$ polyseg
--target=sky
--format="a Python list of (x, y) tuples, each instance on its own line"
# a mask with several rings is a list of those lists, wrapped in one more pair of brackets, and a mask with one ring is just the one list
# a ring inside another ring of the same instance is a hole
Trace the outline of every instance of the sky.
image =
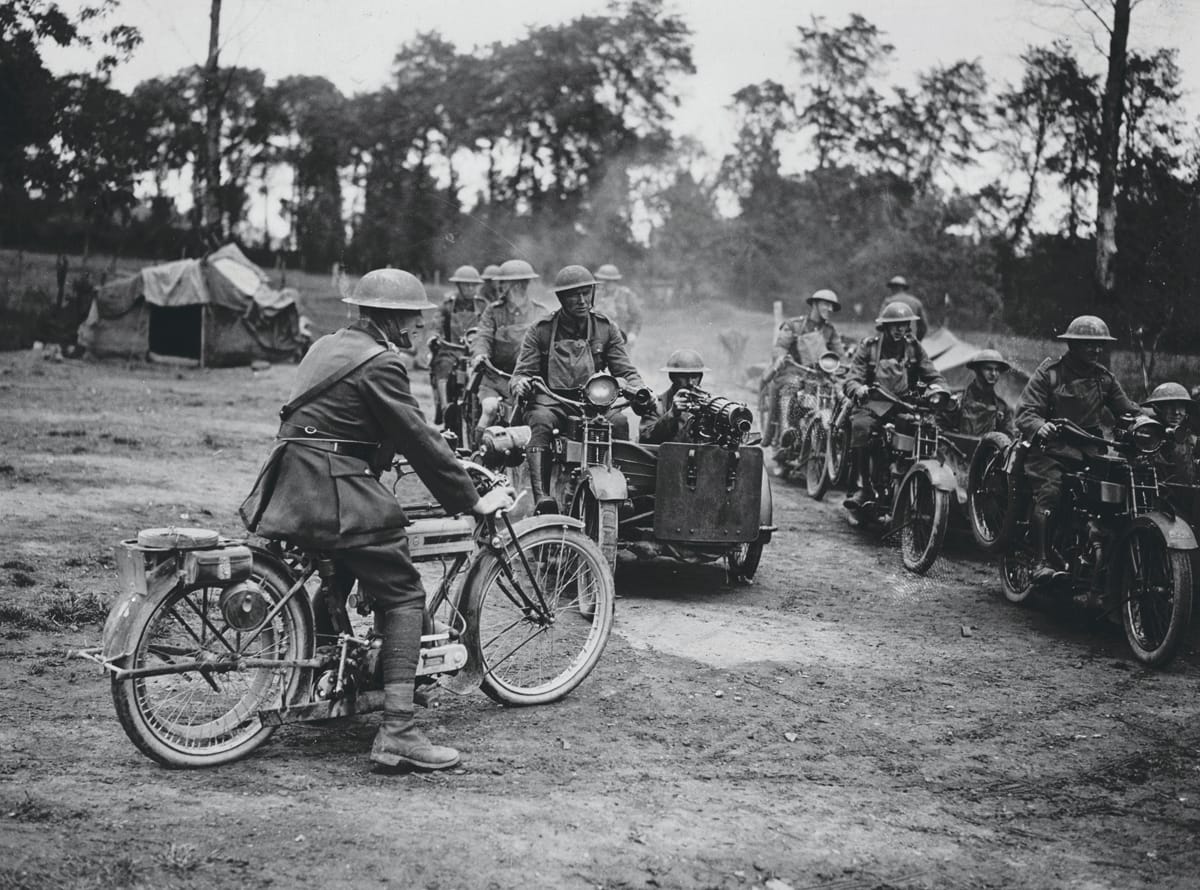
[[(734, 138), (734, 120), (728, 108), (732, 94), (740, 87), (769, 78), (791, 86), (797, 73), (789, 58), (798, 25), (817, 15), (833, 25), (844, 24), (854, 10), (881, 28), (896, 50), (886, 79), (897, 85), (911, 85), (919, 71), (964, 59), (980, 59), (993, 85), (1020, 80), (1020, 56), (1028, 47), (1068, 38), (1091, 70), (1103, 71), (1104, 59), (1092, 36), (1100, 28), (1076, 0), (685, 0), (674, 0), (672, 6), (692, 27), (696, 74), (678, 83), (682, 101), (673, 127), (678, 134), (694, 136), (717, 159), (727, 151)], [(520, 37), (530, 25), (558, 23), (606, 9), (605, 0), (223, 0), (221, 64), (263, 68), (270, 81), (295, 74), (324, 75), (347, 94), (376, 89), (387, 81), (396, 47), (421, 31), (437, 30), (462, 49)], [(145, 40), (134, 57), (115, 72), (114, 85), (128, 90), (141, 80), (204, 62), (207, 53), (209, 0), (122, 0), (114, 20), (138, 26)], [(1200, 113), (1200, 0), (1135, 0), (1130, 40), (1131, 49), (1178, 48), (1186, 93), (1183, 105), (1191, 118)], [(51, 67), (60, 72), (87, 63), (78, 53), (47, 53)], [(85, 0), (59, 0), (66, 9)], [(1109, 0), (1090, 0), (1093, 6), (1106, 6)]]

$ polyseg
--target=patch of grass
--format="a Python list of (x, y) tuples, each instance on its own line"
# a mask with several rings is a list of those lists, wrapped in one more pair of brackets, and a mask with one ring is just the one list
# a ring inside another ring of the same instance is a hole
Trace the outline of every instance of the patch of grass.
[(53, 809), (34, 799), (29, 793), (25, 792), (24, 798), (5, 812), (7, 818), (20, 822), (34, 823), (55, 821), (56, 815)]
[(21, 588), (27, 588), (35, 585), (36, 581), (31, 575), (24, 571), (16, 570), (10, 576), (10, 581), (14, 587)]
[(66, 429), (64, 430), (52, 430), (48, 431), (47, 435), (53, 437), (86, 437), (88, 434), (86, 430), (78, 429)]
[(108, 605), (100, 595), (94, 592), (80, 593), (69, 590), (62, 590), (49, 597), (42, 613), (45, 618), (59, 626), (69, 626), (100, 623), (106, 619), (108, 612)]
[(15, 570), (26, 572), (32, 572), (35, 570), (33, 566), (21, 560), (10, 560), (0, 563), (0, 568), (4, 569)]
[(117, 435), (111, 437), (112, 444), (120, 445), (132, 448), (140, 448), (142, 444), (141, 441), (135, 438)]
[(177, 844), (172, 842), (159, 855), (159, 859), (164, 869), (177, 874), (192, 872), (202, 864), (203, 860), (194, 844)]
[(60, 627), (33, 612), (29, 609), (15, 604), (0, 603), (0, 623), (27, 630), (38, 631), (58, 631)]

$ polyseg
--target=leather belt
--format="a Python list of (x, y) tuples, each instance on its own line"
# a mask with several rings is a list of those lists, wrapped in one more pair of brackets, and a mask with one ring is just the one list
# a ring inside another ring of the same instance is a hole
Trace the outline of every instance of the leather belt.
[(279, 441), (294, 443), (326, 452), (346, 455), (370, 463), (378, 450), (379, 445), (373, 444), (340, 440), (292, 437), (279, 437)]

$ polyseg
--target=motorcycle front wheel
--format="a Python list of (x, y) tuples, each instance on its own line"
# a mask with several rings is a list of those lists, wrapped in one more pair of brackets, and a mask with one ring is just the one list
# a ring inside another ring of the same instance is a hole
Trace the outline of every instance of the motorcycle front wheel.
[(728, 572), (732, 581), (751, 581), (756, 573), (760, 563), (764, 545), (759, 541), (754, 541), (737, 545), (726, 554)]
[(1005, 597), (1010, 603), (1022, 604), (1028, 601), (1034, 590), (1032, 578), (1033, 560), (1031, 554), (1021, 546), (1013, 545), (1002, 555), (1000, 563), (1001, 580)]
[(908, 477), (899, 495), (896, 518), (900, 529), (899, 535), (902, 560), (906, 569), (917, 574), (925, 574), (938, 558), (945, 539), (949, 516), (949, 492), (937, 489), (928, 475), (918, 471)]
[(980, 440), (973, 455), (968, 476), (968, 513), (972, 534), (977, 546), (986, 554), (1001, 553), (1011, 537), (1017, 511), (1010, 494), (1008, 477), (1004, 470), (1005, 454), (1012, 441), (1006, 434), (994, 432), (986, 435)]
[[(483, 673), (482, 689), (492, 700), (509, 705), (537, 705), (559, 700), (576, 688), (596, 666), (611, 632), (615, 606), (615, 588), (610, 568), (596, 543), (577, 531), (562, 527), (542, 527), (522, 535), (519, 540), (524, 559), (511, 546), (505, 557), (487, 553), (473, 577), (478, 579), (465, 594), (464, 607), (468, 623), (468, 638)], [(539, 608), (529, 609), (521, 594), (536, 602)], [(546, 608), (543, 613), (536, 594), (539, 589)]]
[(810, 424), (806, 432), (802, 452), (802, 462), (805, 468), (806, 493), (815, 500), (821, 500), (829, 490), (831, 483), (826, 456), (828, 432), (825, 422), (818, 415)]
[(1118, 590), (1121, 596), (1121, 617), (1127, 641), (1135, 656), (1141, 663), (1156, 667), (1164, 666), (1174, 658), (1187, 633), (1192, 611), (1192, 575), (1190, 553), (1170, 549), (1157, 527), (1134, 529), (1119, 556)]
[(579, 491), (573, 504), (572, 515), (584, 522), (586, 535), (597, 543), (611, 570), (616, 570), (618, 543), (618, 503), (611, 501), (600, 501), (584, 486)]
[(849, 439), (850, 431), (848, 422), (839, 424), (835, 421), (828, 430), (826, 453), (826, 472), (832, 488), (845, 484), (849, 460)]
[[(182, 667), (172, 671), (172, 665), (220, 664), (235, 654), (258, 660), (294, 661), (311, 657), (312, 631), (308, 612), (295, 596), (267, 623), (254, 641), (226, 623), (219, 605), (219, 587), (169, 593), (145, 618), (133, 636), (137, 643), (125, 668), (163, 670), (155, 675), (112, 680), (111, 689), (117, 715), (128, 737), (145, 755), (170, 768), (217, 766), (244, 757), (268, 739), (275, 729), (262, 723), (258, 712), (290, 704), (306, 681), (308, 670), (292, 667), (250, 667), (219, 671)], [(253, 577), (273, 610), (289, 591), (288, 579), (269, 567), (255, 564)]]

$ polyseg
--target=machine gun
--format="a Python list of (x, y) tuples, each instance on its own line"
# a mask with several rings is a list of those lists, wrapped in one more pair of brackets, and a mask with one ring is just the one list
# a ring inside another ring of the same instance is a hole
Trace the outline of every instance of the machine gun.
[(692, 415), (690, 422), (690, 434), (699, 442), (715, 444), (730, 450), (738, 448), (752, 427), (753, 417), (751, 410), (743, 403), (714, 395), (698, 389), (681, 389), (675, 398), (681, 398), (681, 407)]

